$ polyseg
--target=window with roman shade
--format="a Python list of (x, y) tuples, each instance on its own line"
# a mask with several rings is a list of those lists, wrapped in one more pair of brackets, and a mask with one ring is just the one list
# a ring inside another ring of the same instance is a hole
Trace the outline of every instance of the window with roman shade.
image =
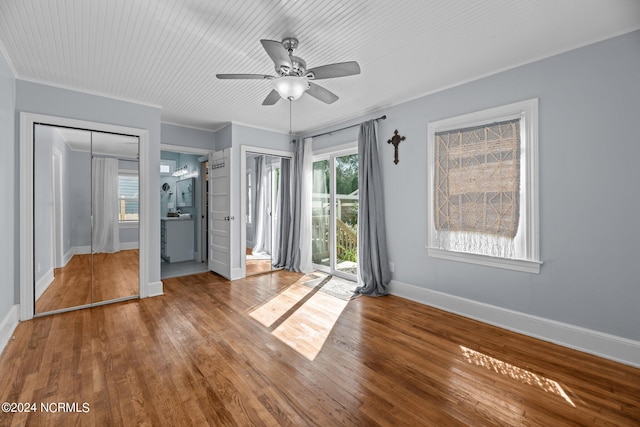
[(431, 181), (429, 199), (430, 214), (428, 247), (429, 255), (527, 271), (540, 269), (537, 248), (537, 132), (532, 127), (537, 124), (537, 99), (440, 121), (429, 123), (429, 161)]

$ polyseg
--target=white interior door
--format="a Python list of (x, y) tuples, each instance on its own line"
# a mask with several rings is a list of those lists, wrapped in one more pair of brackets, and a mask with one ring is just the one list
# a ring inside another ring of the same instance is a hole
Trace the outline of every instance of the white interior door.
[(230, 185), (231, 165), (231, 150), (229, 148), (209, 154), (209, 255), (208, 266), (210, 270), (226, 278), (231, 280), (231, 221), (235, 220), (231, 213), (231, 189)]

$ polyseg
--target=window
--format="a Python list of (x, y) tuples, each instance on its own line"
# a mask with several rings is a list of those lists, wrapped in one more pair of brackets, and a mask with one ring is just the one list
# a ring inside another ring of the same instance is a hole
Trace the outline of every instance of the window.
[(128, 172), (120, 171), (118, 177), (118, 192), (119, 214), (119, 221), (123, 223), (131, 223), (139, 221), (139, 179), (137, 174)]
[(428, 252), (430, 256), (539, 274), (538, 223), (537, 98), (522, 102), (428, 123), (428, 165), (430, 170), (428, 188)]

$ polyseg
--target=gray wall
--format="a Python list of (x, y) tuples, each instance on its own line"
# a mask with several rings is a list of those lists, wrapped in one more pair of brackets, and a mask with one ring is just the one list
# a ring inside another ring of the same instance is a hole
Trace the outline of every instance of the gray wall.
[(175, 125), (166, 123), (161, 123), (162, 143), (167, 144), (198, 148), (209, 150), (213, 150), (215, 146), (215, 132)]
[(216, 132), (215, 135), (215, 150), (218, 151), (227, 148), (231, 147), (233, 142), (232, 139), (232, 131), (233, 127), (231, 123)]
[[(160, 216), (157, 207), (160, 202), (159, 197), (160, 179), (159, 174), (152, 171), (159, 171), (161, 125), (160, 121), (161, 109), (157, 108), (74, 91), (21, 80), (16, 80), (16, 110), (82, 120), (145, 129), (150, 133), (146, 152), (142, 154), (148, 159), (149, 175), (141, 177), (141, 196), (148, 195), (150, 205), (148, 222), (151, 226), (147, 244), (148, 281), (152, 283), (160, 281)], [(19, 280), (15, 279), (15, 302), (19, 302)], [(15, 182), (14, 192), (19, 188), (19, 183)], [(15, 259), (16, 264), (20, 261)]]
[(1, 193), (2, 199), (10, 205), (2, 212), (2, 221), (0, 221), (0, 241), (5, 243), (0, 246), (0, 322), (5, 318), (12, 306), (18, 299), (15, 290), (16, 274), (19, 270), (15, 248), (13, 244), (18, 237), (18, 225), (16, 211), (18, 205), (17, 198), (18, 193), (16, 185), (12, 185), (16, 180), (16, 172), (15, 163), (16, 159), (15, 136), (15, 103), (16, 83), (12, 73), (4, 57), (0, 51), (0, 149), (2, 154), (0, 158), (0, 182), (5, 184)]
[(69, 177), (66, 194), (68, 198), (65, 208), (64, 214), (65, 218), (70, 220), (71, 234), (71, 247), (90, 247), (92, 238), (91, 223), (91, 153), (87, 151), (79, 151), (69, 150), (66, 160), (65, 170)]
[[(640, 31), (565, 53), (386, 109), (336, 127), (387, 114), (388, 120), (380, 122), (378, 140), (383, 180), (390, 261), (395, 263), (394, 280), (501, 307), (635, 340), (640, 340), (640, 311), (637, 307), (640, 297), (640, 228), (637, 223), (640, 204), (637, 187), (640, 182), (640, 134), (637, 125), (640, 114)], [(428, 257), (425, 249), (427, 232), (426, 144), (428, 122), (535, 97), (539, 98), (540, 188), (540, 241), (542, 265), (540, 274), (530, 274), (437, 259)], [(314, 148), (336, 145), (357, 139), (357, 129), (314, 140)], [(386, 143), (396, 129), (407, 138), (400, 146), (398, 166), (393, 164), (393, 147)]]

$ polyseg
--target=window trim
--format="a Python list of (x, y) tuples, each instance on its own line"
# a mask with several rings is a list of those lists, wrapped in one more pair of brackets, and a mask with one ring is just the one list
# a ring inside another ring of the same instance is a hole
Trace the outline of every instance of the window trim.
[[(427, 180), (427, 253), (431, 257), (519, 271), (529, 273), (539, 274), (541, 262), (539, 252), (539, 190), (538, 149), (538, 98), (523, 101), (427, 123), (427, 166), (429, 170)], [(434, 223), (434, 161), (435, 133), (460, 128), (476, 126), (521, 117), (521, 184), (522, 188), (521, 203), (521, 211), (526, 219), (522, 221), (518, 236), (522, 231), (524, 259), (514, 259), (495, 257), (471, 253), (450, 251), (434, 247), (436, 233)]]
[[(138, 228), (140, 220), (119, 220), (119, 228)], [(138, 178), (138, 190), (140, 190), (140, 181), (139, 172), (135, 170), (119, 169), (118, 172), (118, 177), (125, 175), (134, 176)], [(138, 203), (140, 204), (140, 193), (138, 196)], [(140, 219), (140, 211), (138, 211), (138, 216)], [(141, 209), (139, 204), (138, 209)]]

